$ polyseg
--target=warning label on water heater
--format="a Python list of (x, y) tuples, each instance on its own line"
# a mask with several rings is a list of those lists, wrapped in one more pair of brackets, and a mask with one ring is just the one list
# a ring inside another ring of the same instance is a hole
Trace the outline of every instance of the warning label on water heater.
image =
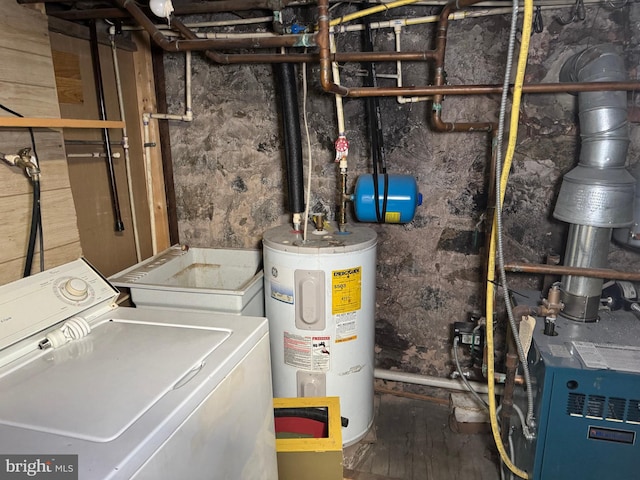
[(339, 343), (354, 340), (357, 338), (357, 312), (347, 312), (349, 313), (339, 314), (334, 316), (336, 329), (335, 343)]
[(330, 360), (331, 336), (303, 336), (284, 331), (284, 358), (285, 364), (301, 369), (318, 372), (328, 372), (330, 368)]

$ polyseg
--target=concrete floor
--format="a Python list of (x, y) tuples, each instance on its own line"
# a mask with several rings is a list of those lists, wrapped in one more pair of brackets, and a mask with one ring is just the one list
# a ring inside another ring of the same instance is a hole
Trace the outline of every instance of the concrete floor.
[(376, 396), (377, 410), (374, 435), (369, 435), (358, 444), (345, 449), (345, 479), (362, 480), (453, 480), (457, 479), (494, 480), (499, 478), (497, 454), (490, 433), (469, 434), (453, 433), (449, 426), (449, 408), (445, 405), (432, 402), (383, 394)]

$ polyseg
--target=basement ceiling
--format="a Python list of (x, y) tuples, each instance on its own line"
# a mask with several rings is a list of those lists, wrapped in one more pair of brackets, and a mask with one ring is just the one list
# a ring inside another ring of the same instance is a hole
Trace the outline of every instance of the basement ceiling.
[[(172, 0), (175, 8), (174, 15), (184, 15), (223, 12), (235, 12), (244, 17), (251, 17), (257, 13), (282, 9), (287, 6), (311, 4), (316, 2), (284, 0), (213, 0), (209, 1), (187, 0)], [(16, 0), (20, 4), (34, 4), (39, 3), (44, 4), (48, 15), (71, 21), (79, 21), (95, 19), (131, 19), (129, 13), (125, 10), (118, 7), (117, 2), (106, 0), (84, 0), (80, 1), (68, 0)], [(148, 7), (148, 1), (133, 1), (153, 18)]]

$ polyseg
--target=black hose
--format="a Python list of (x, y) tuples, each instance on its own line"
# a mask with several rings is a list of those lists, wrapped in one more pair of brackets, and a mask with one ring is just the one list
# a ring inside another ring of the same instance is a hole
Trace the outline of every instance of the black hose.
[[(45, 270), (44, 253), (44, 238), (42, 225), (41, 206), (39, 202), (38, 207), (38, 217), (37, 221), (38, 225), (39, 249), (39, 264), (41, 272)], [(38, 183), (38, 190), (39, 188), (39, 180)], [(35, 184), (34, 187), (35, 189)]]
[[(373, 183), (375, 203), (376, 218), (379, 224), (385, 222), (388, 197), (388, 177), (386, 169), (386, 162), (382, 129), (381, 111), (378, 97), (367, 97), (365, 106), (371, 149), (373, 168)], [(363, 34), (363, 50), (369, 52), (373, 52), (373, 33), (370, 25), (370, 21), (367, 17), (363, 22), (365, 28)], [(367, 73), (365, 80), (365, 87), (377, 87), (375, 63), (371, 62), (363, 63)], [(384, 183), (383, 203), (381, 208), (379, 202), (380, 195), (379, 180), (379, 171), (383, 175)], [(368, 8), (370, 2), (365, 2), (362, 8)]]
[(41, 216), (40, 213), (40, 180), (33, 180), (33, 199), (31, 223), (26, 260), (23, 275), (23, 277), (28, 277), (31, 273), (37, 236)]
[(287, 182), (289, 202), (289, 209), (291, 213), (300, 213), (305, 210), (304, 199), (303, 165), (302, 154), (302, 144), (297, 90), (297, 86), (295, 65), (291, 63), (274, 64), (276, 74), (277, 88), (279, 88), (284, 140), (285, 155), (287, 170)]
[[(110, 136), (108, 128), (102, 128), (109, 182), (115, 219), (115, 231), (119, 232), (124, 231), (124, 224), (122, 218), (119, 202), (116, 180), (114, 164), (111, 148)], [(90, 36), (90, 40), (94, 77), (98, 101), (99, 116), (100, 120), (106, 120), (106, 110), (99, 53), (96, 20), (91, 21)]]
[[(274, 417), (278, 418), (289, 417), (296, 417), (309, 419), (318, 421), (323, 423), (328, 424), (328, 412), (325, 410), (317, 408), (276, 408), (274, 411)], [(341, 417), (341, 426), (346, 428), (349, 422), (349, 418)]]
[[(25, 266), (23, 273), (23, 277), (28, 277), (31, 273), (35, 248), (35, 236), (39, 235), (39, 255), (40, 271), (44, 271), (44, 244), (40, 203), (40, 181), (34, 178), (33, 183), (33, 198), (32, 215), (29, 239), (28, 248)], [(36, 165), (39, 165), (35, 138), (33, 128), (28, 127), (33, 155), (35, 159)], [(0, 103), (0, 109), (20, 118), (24, 118), (23, 115)]]

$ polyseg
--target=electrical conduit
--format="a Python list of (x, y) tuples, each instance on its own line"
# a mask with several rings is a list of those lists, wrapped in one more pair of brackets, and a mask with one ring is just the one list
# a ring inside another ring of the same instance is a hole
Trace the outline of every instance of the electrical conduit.
[(398, 0), (388, 3), (387, 3), (349, 14), (333, 20), (330, 22), (330, 26), (335, 26), (345, 22), (364, 17), (380, 12), (389, 10), (393, 8), (404, 6), (417, 3), (420, 0)]
[[(495, 443), (501, 458), (510, 471), (522, 478), (530, 478), (528, 473), (518, 468), (514, 465), (506, 451), (500, 435), (496, 412), (495, 385), (494, 379), (495, 371), (494, 359), (495, 351), (493, 324), (494, 311), (496, 243), (497, 237), (497, 221), (494, 217), (489, 250), (486, 292), (486, 328), (488, 353), (487, 358), (488, 396), (491, 427)], [(524, 17), (523, 21), (521, 43), (513, 95), (510, 123), (509, 139), (504, 164), (496, 190), (497, 196), (497, 210), (501, 210), (517, 139), (519, 112), (531, 33), (533, 16), (533, 0), (525, 0)], [(518, 352), (520, 357), (524, 357), (521, 343), (516, 339), (519, 344)], [(522, 365), (526, 365), (526, 357)], [(527, 417), (527, 422), (532, 419)], [(532, 413), (528, 412), (529, 417)]]

